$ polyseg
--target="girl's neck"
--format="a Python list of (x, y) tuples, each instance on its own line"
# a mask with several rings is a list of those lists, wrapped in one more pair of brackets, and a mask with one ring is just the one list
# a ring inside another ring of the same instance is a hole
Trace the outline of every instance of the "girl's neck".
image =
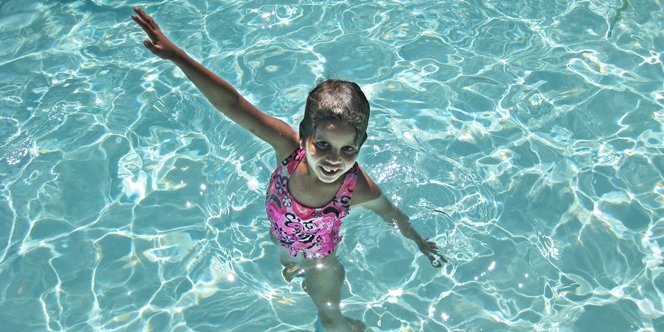
[(294, 199), (301, 205), (312, 208), (318, 208), (327, 205), (335, 196), (343, 180), (343, 178), (332, 183), (326, 183), (321, 181), (310, 170), (305, 160), (302, 160), (291, 175), (290, 180), (288, 184), (289, 190)]

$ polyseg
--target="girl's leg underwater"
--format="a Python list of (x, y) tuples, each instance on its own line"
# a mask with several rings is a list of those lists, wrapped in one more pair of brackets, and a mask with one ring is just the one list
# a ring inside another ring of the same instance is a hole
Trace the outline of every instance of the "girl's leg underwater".
[(347, 318), (342, 315), (340, 307), (341, 293), (341, 288), (345, 279), (345, 269), (334, 254), (318, 261), (306, 269), (304, 277), (303, 287), (312, 299), (318, 310), (319, 318), (323, 326), (328, 332), (341, 331), (364, 331), (364, 324)]
[(273, 242), (280, 248), (280, 261), (284, 267), (282, 273), (286, 281), (290, 282), (294, 277), (303, 276), (302, 288), (307, 292), (314, 302), (318, 310), (319, 318), (323, 326), (328, 332), (339, 331), (364, 331), (366, 327), (361, 321), (353, 320), (342, 315), (340, 308), (341, 292), (341, 288), (345, 279), (345, 269), (334, 253), (320, 260), (304, 260), (291, 257), (287, 251), (279, 245), (276, 240), (272, 237)]

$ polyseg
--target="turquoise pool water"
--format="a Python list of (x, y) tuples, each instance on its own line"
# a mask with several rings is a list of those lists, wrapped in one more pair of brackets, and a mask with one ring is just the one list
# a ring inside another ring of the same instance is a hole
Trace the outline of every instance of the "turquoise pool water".
[(451, 263), (441, 270), (432, 269), (416, 248), (371, 214), (357, 208), (345, 222), (345, 238), (338, 252), (347, 271), (343, 302), (345, 314), (365, 321), (374, 331), (664, 331), (662, 247), (664, 243), (664, 84), (664, 10), (660, 1), (356, 1), (334, 3), (311, 1), (171, 1), (130, 3), (118, 0), (34, 1), (0, 1), (0, 303), (0, 326), (7, 331), (313, 331), (316, 312), (297, 282), (286, 284), (267, 232), (262, 197), (275, 161), (269, 147), (222, 118), (171, 63), (158, 60), (142, 47), (143, 33), (129, 19), (132, 4), (151, 12), (173, 40), (233, 84), (262, 109), (296, 126), (309, 88), (326, 76), (357, 81), (369, 96), (373, 110), (369, 137), (359, 160), (399, 207), (410, 214), (417, 230), (439, 242)]

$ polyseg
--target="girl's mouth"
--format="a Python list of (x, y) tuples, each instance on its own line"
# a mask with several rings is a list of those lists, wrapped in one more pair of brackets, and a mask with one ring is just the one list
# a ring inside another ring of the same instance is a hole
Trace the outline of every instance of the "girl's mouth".
[(339, 171), (341, 169), (328, 168), (323, 166), (319, 166), (319, 168), (322, 172), (325, 175), (329, 177), (335, 176)]

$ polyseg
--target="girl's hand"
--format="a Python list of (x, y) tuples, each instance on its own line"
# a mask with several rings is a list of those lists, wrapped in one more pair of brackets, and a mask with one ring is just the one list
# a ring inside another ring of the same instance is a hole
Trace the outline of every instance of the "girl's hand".
[(155, 20), (141, 9), (135, 6), (133, 9), (137, 15), (132, 15), (131, 18), (145, 31), (149, 38), (144, 41), (144, 45), (154, 54), (160, 57), (160, 58), (169, 60), (174, 58), (180, 50), (180, 49), (163, 34)]
[(419, 249), (430, 261), (432, 266), (438, 268), (442, 267), (443, 264), (448, 262), (442, 254), (440, 253), (436, 243), (427, 239), (423, 239), (418, 245)]

